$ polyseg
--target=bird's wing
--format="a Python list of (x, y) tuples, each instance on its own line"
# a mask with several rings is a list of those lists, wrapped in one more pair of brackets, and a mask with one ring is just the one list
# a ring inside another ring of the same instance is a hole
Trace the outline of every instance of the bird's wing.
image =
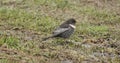
[(53, 33), (54, 36), (58, 35), (70, 29), (68, 28), (60, 28), (56, 29)]

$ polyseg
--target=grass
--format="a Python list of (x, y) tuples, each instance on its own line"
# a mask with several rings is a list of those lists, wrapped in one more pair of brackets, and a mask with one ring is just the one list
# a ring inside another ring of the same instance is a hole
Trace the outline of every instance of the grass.
[[(118, 0), (114, 1), (97, 1), (96, 3), (96, 0), (90, 1), (84, 0), (86, 1), (78, 0), (73, 0), (75, 1), (69, 0), (20, 0), (3, 0), (5, 1), (0, 1), (1, 2), (0, 13), (0, 60), (1, 63), (11, 63), (9, 62), (16, 63), (20, 62), (23, 63), (60, 63), (64, 61), (70, 61), (74, 63), (83, 63), (87, 62), (96, 63), (120, 63), (120, 53), (119, 49), (120, 49), (119, 45), (120, 45), (119, 41), (120, 37), (119, 36), (120, 32), (119, 27), (120, 23), (119, 8), (120, 10), (119, 5), (120, 1)], [(60, 24), (66, 20), (71, 17), (76, 19), (77, 21), (76, 27), (77, 27), (73, 35), (68, 39), (56, 38), (50, 39), (46, 41), (40, 41), (45, 37), (50, 36), (50, 35), (55, 28)], [(103, 6), (99, 5), (97, 2), (101, 3)], [(111, 3), (112, 2), (112, 5), (110, 5)]]
[[(53, 18), (48, 16), (36, 15), (30, 13), (26, 11), (18, 9), (12, 9), (12, 10), (4, 8), (1, 8), (0, 12), (1, 14), (1, 18), (2, 22), (4, 19), (7, 23), (0, 24), (3, 25), (8, 24), (9, 25), (17, 27), (20, 26), (18, 27), (23, 27), (27, 29), (29, 29), (40, 30), (44, 32), (45, 31), (47, 30), (45, 29), (50, 29), (51, 27), (51, 29), (57, 25), (55, 24), (59, 24), (56, 22), (51, 22), (53, 21), (57, 21)], [(52, 25), (54, 26), (51, 26)]]
[(18, 43), (19, 45), (19, 40), (17, 38), (10, 36), (6, 37), (8, 36), (2, 36), (0, 39), (0, 45), (5, 45), (3, 44), (9, 45), (6, 47), (11, 48), (15, 48), (19, 47)]

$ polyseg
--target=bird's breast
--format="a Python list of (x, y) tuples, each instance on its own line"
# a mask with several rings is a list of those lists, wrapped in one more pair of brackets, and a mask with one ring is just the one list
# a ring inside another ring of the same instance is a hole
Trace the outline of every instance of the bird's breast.
[(69, 24), (70, 27), (75, 29), (77, 27), (75, 25)]

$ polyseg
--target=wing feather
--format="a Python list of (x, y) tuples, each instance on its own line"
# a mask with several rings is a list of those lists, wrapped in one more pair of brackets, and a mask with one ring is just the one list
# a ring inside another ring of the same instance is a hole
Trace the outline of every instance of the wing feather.
[(53, 33), (54, 36), (56, 36), (70, 29), (68, 28), (60, 28), (56, 29)]

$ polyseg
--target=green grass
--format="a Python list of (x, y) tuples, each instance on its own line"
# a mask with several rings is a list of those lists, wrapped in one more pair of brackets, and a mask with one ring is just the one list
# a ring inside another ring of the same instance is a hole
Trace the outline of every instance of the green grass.
[(87, 26), (85, 30), (82, 29), (83, 33), (89, 34), (93, 36), (94, 37), (98, 37), (96, 36), (101, 37), (103, 35), (107, 34), (108, 32), (109, 31), (107, 26), (88, 26), (88, 28)]
[(10, 36), (2, 36), (0, 39), (0, 45), (7, 44), (8, 46), (8, 48), (18, 48), (19, 46), (19, 40), (17, 38)]
[(57, 8), (65, 9), (63, 8), (69, 7), (69, 2), (66, 0), (52, 0), (54, 1), (50, 0), (34, 0), (34, 4), (41, 5), (45, 5)]
[[(1, 2), (0, 13), (0, 49), (1, 53), (0, 58), (0, 62), (4, 63), (8, 63), (12, 61), (14, 61), (12, 63), (22, 62), (33, 63), (41, 63), (39, 62), (46, 63), (61, 63), (61, 61), (66, 60), (70, 60), (74, 62), (75, 63), (89, 62), (94, 63), (120, 63), (119, 56), (120, 53), (119, 48), (120, 42), (119, 44), (120, 38), (119, 36), (120, 32), (119, 27), (120, 23), (119, 8), (118, 6), (120, 2), (118, 0), (114, 1), (110, 1), (106, 3), (103, 1), (98, 1), (104, 6), (94, 5), (97, 4), (95, 0), (91, 1), (73, 0), (75, 1), (69, 0), (3, 0), (5, 1), (0, 1)], [(51, 35), (53, 30), (59, 25), (66, 20), (71, 17), (76, 19), (77, 23), (76, 25), (76, 29), (73, 35), (68, 39), (56, 38), (50, 39), (46, 41), (41, 41), (43, 37), (44, 38)], [(14, 53), (14, 50), (18, 52), (15, 54), (11, 54), (12, 52)], [(110, 2), (114, 3), (109, 8)], [(111, 10), (111, 9), (115, 9), (116, 10)]]
[(3, 60), (0, 60), (1, 63), (18, 63), (20, 61), (14, 61), (6, 59), (1, 59)]
[[(22, 27), (27, 29), (31, 29), (38, 30), (43, 32), (48, 31), (49, 28), (50, 30), (51, 32), (51, 28), (52, 29), (60, 22), (58, 22), (53, 18), (49, 16), (44, 16), (36, 14), (38, 15), (36, 15), (32, 13), (22, 10), (18, 9), (11, 9), (1, 8), (0, 11), (1, 20), (3, 23), (0, 24), (3, 25), (8, 25), (16, 27)], [(4, 23), (5, 20), (7, 22)]]

